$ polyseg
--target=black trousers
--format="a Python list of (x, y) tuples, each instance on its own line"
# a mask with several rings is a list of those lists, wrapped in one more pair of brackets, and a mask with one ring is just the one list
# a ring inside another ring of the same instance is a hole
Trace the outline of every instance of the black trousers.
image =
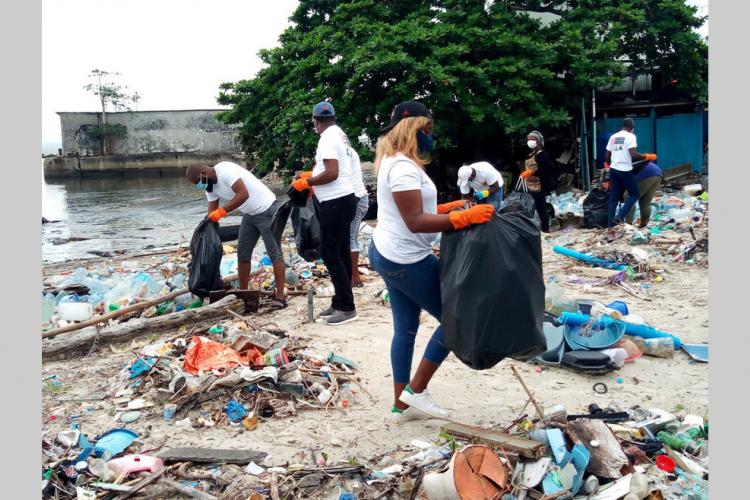
[(546, 208), (546, 200), (545, 202), (546, 195), (541, 191), (539, 192), (529, 192), (529, 193), (535, 201), (536, 211), (540, 219), (540, 228), (542, 232), (547, 233), (549, 232), (549, 215)]
[(352, 268), (350, 244), (350, 226), (355, 214), (358, 200), (353, 193), (341, 198), (320, 202), (319, 207), (319, 218), (321, 233), (321, 257), (328, 270), (335, 292), (331, 305), (335, 310), (346, 311), (355, 311), (354, 298), (351, 286)]

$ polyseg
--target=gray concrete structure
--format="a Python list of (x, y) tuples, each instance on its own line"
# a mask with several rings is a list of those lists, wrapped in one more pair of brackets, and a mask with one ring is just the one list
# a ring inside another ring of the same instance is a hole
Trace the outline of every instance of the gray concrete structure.
[[(111, 138), (110, 143), (110, 154), (117, 156), (159, 154), (170, 153), (229, 154), (241, 152), (237, 139), (237, 125), (227, 125), (216, 121), (216, 115), (221, 109), (205, 110), (137, 111), (107, 113), (107, 122), (112, 125), (119, 124), (127, 128), (127, 136), (120, 138)], [(89, 136), (87, 130), (94, 126), (101, 124), (101, 112), (58, 112), (61, 122), (63, 156), (98, 156), (102, 154), (101, 142)]]

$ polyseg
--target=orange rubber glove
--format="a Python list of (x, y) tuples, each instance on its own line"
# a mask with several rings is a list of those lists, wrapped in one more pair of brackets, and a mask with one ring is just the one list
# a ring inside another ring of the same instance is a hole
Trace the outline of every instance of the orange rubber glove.
[(644, 160), (652, 162), (657, 160), (657, 155), (652, 153), (647, 153), (642, 155), (644, 159)]
[(306, 179), (313, 176), (313, 172), (311, 171), (304, 171), (299, 173), (299, 179)]
[(309, 187), (311, 187), (308, 182), (308, 178), (304, 178), (302, 179), (296, 180), (291, 183), (291, 186), (297, 191), (301, 192), (311, 188)]
[(532, 175), (532, 171), (530, 170), (526, 170), (520, 174), (520, 178), (526, 179)]
[(466, 210), (451, 212), (448, 214), (450, 221), (456, 230), (462, 229), (472, 224), (480, 224), (488, 222), (492, 217), (496, 209), (492, 205), (486, 204), (480, 204)]
[(222, 207), (219, 208), (209, 213), (208, 216), (209, 219), (214, 222), (218, 222), (222, 218), (227, 216), (227, 211)]
[(438, 205), (437, 206), (437, 214), (447, 214), (452, 210), (456, 208), (464, 208), (465, 204), (465, 200), (458, 200)]

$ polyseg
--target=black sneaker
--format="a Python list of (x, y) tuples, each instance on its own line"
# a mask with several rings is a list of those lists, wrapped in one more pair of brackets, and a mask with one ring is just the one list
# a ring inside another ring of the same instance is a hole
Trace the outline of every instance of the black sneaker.
[(318, 316), (319, 318), (326, 319), (330, 317), (334, 314), (335, 310), (334, 311), (333, 307), (328, 307), (328, 308), (321, 312)]
[(329, 325), (336, 326), (351, 322), (359, 318), (356, 311), (340, 311), (336, 310), (331, 316), (326, 319), (326, 324)]

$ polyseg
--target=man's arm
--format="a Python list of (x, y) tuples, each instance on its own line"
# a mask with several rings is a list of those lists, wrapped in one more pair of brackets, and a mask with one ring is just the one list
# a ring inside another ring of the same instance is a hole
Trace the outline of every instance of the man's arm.
[(324, 171), (318, 175), (307, 179), (309, 186), (324, 185), (333, 182), (338, 178), (339, 172), (339, 163), (337, 159), (324, 159), (323, 161)]
[(208, 204), (208, 213), (210, 213), (219, 208), (219, 201), (217, 200), (213, 200), (215, 201), (209, 201)]
[[(228, 213), (238, 208), (249, 198), (249, 194), (247, 188), (245, 184), (241, 178), (240, 178), (232, 184), (232, 190), (236, 193), (234, 197), (223, 207), (226, 211)], [(218, 208), (218, 201), (217, 206)]]
[(632, 160), (638, 161), (643, 160), (645, 159), (643, 155), (637, 152), (636, 148), (634, 147), (629, 149), (629, 152)]
[(496, 181), (496, 182), (490, 185), (488, 189), (490, 195), (497, 193), (500, 189), (499, 181)]

